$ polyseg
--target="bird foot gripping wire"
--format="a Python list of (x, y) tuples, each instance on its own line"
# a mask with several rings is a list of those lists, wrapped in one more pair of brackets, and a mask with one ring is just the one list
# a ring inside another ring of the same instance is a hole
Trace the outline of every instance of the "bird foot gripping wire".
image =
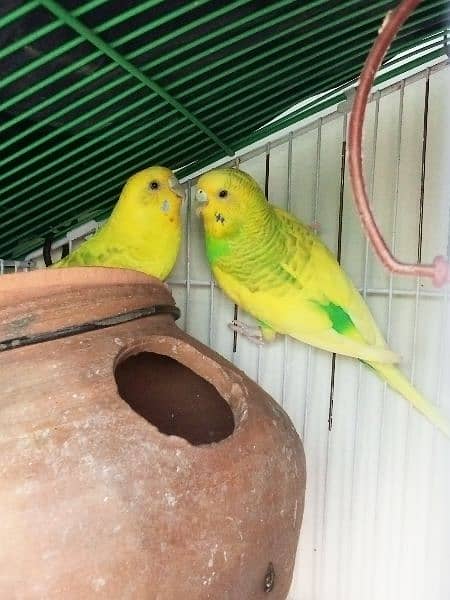
[(309, 226), (309, 227), (316, 235), (320, 235), (321, 229), (321, 224), (317, 221), (313, 221)]
[(435, 286), (439, 287), (450, 281), (450, 272), (448, 260), (442, 256), (437, 256), (431, 264), (409, 264), (400, 262), (392, 255), (381, 234), (374, 219), (369, 203), (363, 172), (362, 145), (362, 134), (365, 112), (370, 92), (375, 76), (392, 41), (402, 25), (421, 0), (403, 0), (395, 10), (389, 11), (384, 20), (377, 37), (369, 53), (360, 76), (359, 83), (354, 99), (349, 123), (347, 147), (351, 182), (356, 206), (365, 232), (381, 262), (390, 272), (418, 277), (422, 276), (431, 278)]
[(248, 339), (251, 342), (261, 346), (264, 345), (263, 335), (260, 328), (255, 326), (251, 326), (239, 320), (234, 320), (227, 325), (232, 331), (237, 333)]

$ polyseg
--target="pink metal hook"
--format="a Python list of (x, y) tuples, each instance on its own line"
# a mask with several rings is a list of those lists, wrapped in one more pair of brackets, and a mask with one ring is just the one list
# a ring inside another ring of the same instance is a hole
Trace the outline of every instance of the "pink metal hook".
[(392, 255), (383, 238), (375, 221), (370, 207), (363, 174), (362, 146), (362, 134), (365, 112), (369, 95), (375, 76), (392, 41), (402, 25), (421, 0), (403, 0), (395, 10), (388, 13), (363, 67), (350, 116), (348, 134), (348, 156), (351, 182), (356, 206), (364, 228), (378, 256), (384, 265), (389, 271), (405, 275), (430, 277), (434, 285), (439, 287), (450, 281), (449, 266), (447, 259), (442, 256), (437, 256), (431, 265), (401, 263)]

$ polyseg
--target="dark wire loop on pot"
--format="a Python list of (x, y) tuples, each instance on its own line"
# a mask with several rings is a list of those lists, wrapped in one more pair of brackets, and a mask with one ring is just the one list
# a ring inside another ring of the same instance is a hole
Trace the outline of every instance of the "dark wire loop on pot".
[[(44, 262), (47, 267), (52, 265), (53, 261), (51, 257), (51, 251), (53, 240), (53, 236), (50, 232), (45, 238), (42, 250)], [(65, 258), (69, 253), (69, 244), (67, 243), (62, 246), (62, 252), (61, 259)]]
[(110, 327), (135, 320), (157, 315), (166, 314), (172, 315), (175, 321), (179, 318), (181, 313), (178, 307), (174, 305), (151, 305), (153, 306), (138, 309), (91, 321), (76, 325), (67, 326), (57, 330), (16, 337), (0, 341), (0, 352), (11, 350), (22, 347), (59, 339)]

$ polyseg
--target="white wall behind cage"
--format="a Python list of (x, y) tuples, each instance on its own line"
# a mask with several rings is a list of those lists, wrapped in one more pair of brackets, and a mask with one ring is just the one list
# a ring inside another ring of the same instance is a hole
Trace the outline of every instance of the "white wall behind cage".
[[(183, 313), (180, 326), (239, 366), (273, 396), (289, 414), (304, 441), (308, 472), (305, 513), (290, 600), (448, 600), (450, 596), (450, 443), (374, 375), (354, 360), (337, 356), (334, 369), (332, 355), (283, 337), (260, 348), (240, 336), (234, 349), (233, 334), (226, 325), (234, 318), (234, 306), (214, 284), (205, 257), (201, 225), (189, 201), (185, 209), (185, 242), (170, 280), (175, 298)], [(345, 160), (347, 112), (336, 112), (279, 138), (242, 157), (239, 166), (257, 179), (273, 203), (288, 209), (308, 224), (318, 223), (322, 240), (340, 256), (343, 267), (360, 288), (392, 348), (402, 356), (402, 368), (424, 394), (450, 416), (450, 317), (449, 290), (435, 290), (429, 282), (389, 276), (373, 255), (355, 215)], [(392, 249), (402, 260), (431, 262), (436, 254), (448, 254), (450, 199), (450, 154), (448, 94), (450, 87), (450, 68), (440, 65), (375, 95), (367, 110), (364, 146), (367, 180), (377, 221)], [(195, 179), (187, 183), (192, 199), (195, 193)], [(251, 322), (249, 315), (240, 314), (240, 319)]]

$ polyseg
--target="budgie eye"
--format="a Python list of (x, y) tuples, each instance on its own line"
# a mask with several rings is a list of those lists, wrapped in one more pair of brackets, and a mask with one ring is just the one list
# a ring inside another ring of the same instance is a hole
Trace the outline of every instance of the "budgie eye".
[(155, 180), (151, 182), (149, 187), (150, 187), (151, 190), (155, 190), (159, 189), (159, 183)]
[(219, 193), (219, 197), (224, 198), (228, 196), (228, 191), (226, 190), (221, 190)]

